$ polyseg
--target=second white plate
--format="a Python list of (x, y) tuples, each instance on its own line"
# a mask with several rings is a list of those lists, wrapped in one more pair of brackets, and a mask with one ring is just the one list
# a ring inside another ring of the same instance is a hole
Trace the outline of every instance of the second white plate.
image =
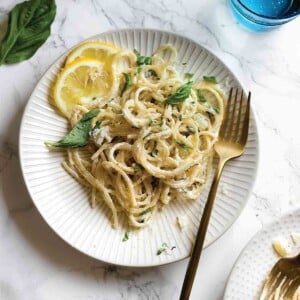
[(272, 248), (272, 242), (275, 237), (282, 237), (288, 239), (290, 238), (291, 233), (300, 232), (300, 209), (288, 214), (267, 226), (262, 230), (256, 234), (243, 251), (236, 263), (229, 278), (224, 296), (224, 300), (256, 299), (259, 299), (260, 293), (266, 278), (273, 265), (275, 264), (279, 257)]
[[(121, 242), (126, 229), (122, 228), (115, 230), (111, 227), (109, 212), (104, 203), (100, 204), (98, 208), (92, 210), (89, 205), (87, 191), (65, 172), (61, 165), (64, 158), (63, 152), (49, 151), (44, 145), (44, 141), (51, 140), (59, 140), (67, 131), (67, 121), (56, 112), (54, 107), (49, 103), (50, 95), (50, 86), (60, 69), (67, 53), (52, 65), (38, 84), (31, 97), (24, 113), (20, 134), (20, 158), (23, 173), (28, 190), (36, 206), (45, 220), (60, 237), (77, 249), (97, 259), (118, 265), (135, 266), (152, 266), (164, 264), (180, 260), (189, 256), (191, 248), (201, 216), (202, 209), (207, 196), (209, 185), (201, 196), (199, 201), (190, 201), (184, 204), (173, 201), (161, 212), (157, 214), (155, 219), (149, 227), (132, 234), (127, 242)], [(230, 70), (212, 53), (200, 45), (191, 40), (173, 33), (147, 29), (127, 29), (123, 30), (107, 32), (91, 38), (91, 40), (103, 40), (124, 48), (137, 49), (144, 55), (149, 55), (161, 45), (169, 43), (174, 45), (178, 51), (179, 71), (183, 73), (194, 73), (195, 82), (201, 80), (203, 75), (214, 75), (224, 90), (232, 86), (242, 88), (241, 84)], [(257, 131), (254, 119), (252, 115), (251, 120), (248, 144), (244, 155), (228, 164), (225, 169), (222, 178), (220, 192), (217, 197), (206, 240), (206, 246), (222, 235), (237, 218), (245, 204), (252, 187), (256, 174), (258, 155), (258, 148)], [(182, 233), (176, 224), (176, 216), (187, 216), (191, 225)], [(170, 254), (164, 253), (156, 255), (157, 250), (163, 243), (176, 247)], [(226, 188), (226, 194), (222, 192), (224, 184)]]

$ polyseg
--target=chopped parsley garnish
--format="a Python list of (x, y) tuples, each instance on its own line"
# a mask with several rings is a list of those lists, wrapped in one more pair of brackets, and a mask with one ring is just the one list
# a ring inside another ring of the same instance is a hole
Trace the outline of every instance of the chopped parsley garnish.
[(148, 123), (150, 127), (153, 123), (153, 121), (150, 117), (149, 119), (149, 123)]
[(134, 168), (134, 172), (137, 173), (141, 171), (142, 170), (142, 166), (140, 165), (141, 164), (135, 163)]
[(172, 246), (171, 248), (166, 244), (168, 243), (163, 243), (161, 247), (157, 250), (156, 255), (158, 255), (162, 254), (162, 253), (167, 251), (168, 249), (172, 250), (176, 249), (176, 246)]
[(143, 141), (144, 140), (152, 134), (151, 132), (147, 134), (143, 137)]
[(197, 95), (198, 101), (202, 103), (207, 102), (206, 98), (205, 97), (202, 93), (200, 89), (196, 89), (196, 93)]
[(92, 100), (96, 100), (97, 98), (98, 97), (93, 97)]
[(213, 108), (218, 115), (220, 113), (219, 108), (215, 107), (213, 107)]
[(185, 78), (189, 80), (189, 82), (192, 78), (194, 74), (192, 73), (185, 73)]
[(132, 80), (131, 75), (130, 73), (123, 73), (125, 80), (125, 82), (122, 90), (120, 96), (122, 97), (124, 92), (133, 84)]
[(217, 81), (215, 76), (203, 76), (203, 78), (205, 81), (217, 84)]
[(190, 146), (186, 144), (179, 141), (176, 141), (176, 142), (179, 146), (185, 150), (190, 149)]
[(140, 55), (140, 53), (135, 49), (134, 48), (134, 53), (136, 54), (137, 60), (136, 62), (138, 66), (142, 65), (151, 65), (152, 63), (152, 58), (148, 56), (144, 56)]
[(182, 65), (187, 65), (187, 62), (183, 62)]
[(106, 103), (110, 103), (114, 101), (116, 99), (112, 98)]
[(135, 75), (140, 74), (142, 70), (142, 68), (140, 65), (136, 70), (134, 74)]
[(158, 151), (155, 147), (151, 152), (150, 154), (153, 158), (154, 157), (157, 155)]
[(151, 212), (151, 208), (150, 207), (146, 209), (139, 214), (139, 216), (142, 216), (146, 214)]
[(165, 243), (162, 244), (162, 245), (157, 251), (156, 255), (159, 255), (166, 251), (168, 249), (168, 245)]
[(128, 240), (129, 239), (129, 235), (130, 231), (126, 231), (123, 237), (122, 241), (124, 242)]
[(165, 101), (166, 103), (171, 104), (180, 104), (184, 102), (189, 96), (190, 95), (193, 84), (193, 81), (189, 81), (178, 88), (175, 93), (170, 95)]
[(157, 78), (159, 81), (160, 77), (159, 79), (158, 75), (155, 70), (151, 69), (149, 71), (148, 69), (145, 73), (145, 77), (147, 78), (152, 76)]
[(179, 117), (179, 121), (182, 121), (182, 114), (180, 114)]

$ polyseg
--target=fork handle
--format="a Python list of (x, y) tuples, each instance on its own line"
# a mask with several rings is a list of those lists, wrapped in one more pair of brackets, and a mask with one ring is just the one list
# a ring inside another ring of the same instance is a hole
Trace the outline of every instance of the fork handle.
[(188, 300), (190, 296), (191, 291), (199, 262), (202, 251), (209, 222), (214, 202), (219, 182), (224, 166), (227, 160), (220, 158), (214, 178), (211, 187), (206, 204), (205, 205), (204, 209), (197, 234), (189, 263), (187, 269), (182, 288), (180, 298), (180, 300)]

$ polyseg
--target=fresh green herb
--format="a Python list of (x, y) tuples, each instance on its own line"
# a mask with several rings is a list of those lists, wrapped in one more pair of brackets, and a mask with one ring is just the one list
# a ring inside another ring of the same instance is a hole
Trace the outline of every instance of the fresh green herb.
[(179, 146), (185, 150), (192, 148), (188, 145), (179, 141), (176, 141), (176, 142)]
[(153, 158), (154, 157), (157, 155), (158, 151), (155, 147), (151, 152), (150, 154)]
[(195, 134), (195, 131), (193, 127), (187, 125), (186, 127), (189, 132), (193, 134)]
[(143, 137), (143, 141), (144, 140), (152, 134), (151, 132), (147, 134)]
[(198, 101), (202, 103), (207, 102), (206, 98), (205, 97), (202, 93), (200, 89), (196, 89), (196, 93), (197, 95)]
[(194, 74), (190, 73), (185, 73), (185, 78), (188, 79), (189, 82), (192, 78)]
[(203, 79), (208, 82), (211, 82), (217, 84), (217, 81), (215, 76), (203, 76)]
[(166, 251), (169, 247), (168, 246), (166, 243), (163, 243), (162, 245), (157, 251), (156, 255), (159, 255)]
[(175, 93), (169, 96), (165, 101), (166, 103), (171, 104), (180, 104), (186, 100), (189, 96), (190, 95), (193, 84), (193, 81), (189, 81), (178, 88)]
[(148, 78), (152, 76), (159, 80), (160, 78), (159, 79), (158, 75), (155, 70), (151, 69), (147, 70), (145, 73), (145, 77)]
[(136, 70), (134, 74), (135, 75), (140, 74), (142, 70), (142, 68), (140, 65)]
[(30, 0), (18, 4), (13, 8), (9, 14), (8, 29), (0, 45), (0, 64), (14, 64), (28, 59), (34, 55), (36, 51), (40, 48), (48, 38), (51, 32), (50, 28), (56, 14), (56, 7), (55, 0)]
[(114, 101), (116, 99), (112, 98), (106, 103), (110, 103)]
[(183, 62), (182, 65), (187, 65), (187, 62)]
[(141, 216), (151, 212), (151, 208), (150, 207), (146, 209), (139, 214), (139, 216)]
[(213, 107), (214, 110), (218, 115), (220, 112), (219, 108), (215, 107)]
[(161, 127), (162, 126), (164, 122), (164, 118), (162, 116), (161, 121), (159, 125)]
[(172, 250), (176, 249), (176, 246), (174, 246), (170, 249)]
[(182, 121), (182, 114), (180, 114), (179, 117), (179, 121)]
[(95, 125), (89, 133), (90, 136), (94, 136), (93, 135), (95, 131), (95, 130), (100, 129), (101, 125), (101, 122), (100, 121), (96, 121), (96, 124)]
[(142, 166), (140, 164), (136, 163), (135, 162), (134, 169), (134, 173), (137, 173), (141, 171), (142, 170)]
[(92, 99), (93, 101), (97, 99), (97, 97), (93, 97)]
[(128, 240), (129, 239), (129, 235), (130, 231), (126, 231), (122, 240), (124, 242)]
[(82, 147), (86, 145), (87, 145), (90, 131), (91, 131), (92, 127), (92, 119), (98, 115), (99, 111), (98, 109), (94, 109), (85, 114), (79, 122), (72, 129), (64, 138), (57, 142), (45, 142), (46, 145), (49, 146), (57, 147), (72, 148)]
[(149, 119), (149, 123), (148, 123), (150, 127), (153, 123), (153, 121), (150, 117)]
[(140, 53), (135, 49), (134, 48), (134, 53), (135, 53), (137, 57), (137, 62), (136, 60), (137, 65), (151, 65), (152, 61), (152, 58), (147, 56), (144, 56), (140, 55)]
[(122, 90), (120, 96), (122, 97), (124, 92), (133, 84), (132, 80), (131, 75), (130, 73), (123, 73), (125, 80), (125, 82)]

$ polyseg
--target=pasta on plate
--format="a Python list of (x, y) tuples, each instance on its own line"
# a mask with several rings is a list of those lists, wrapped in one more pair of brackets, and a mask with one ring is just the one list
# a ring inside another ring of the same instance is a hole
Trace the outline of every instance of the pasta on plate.
[(107, 60), (102, 73), (93, 72), (88, 79), (93, 81), (96, 76), (109, 77), (111, 84), (107, 89), (107, 93), (74, 106), (69, 116), (69, 121), (72, 128), (69, 137), (80, 132), (83, 143), (76, 145), (64, 143), (69, 136), (57, 143), (48, 144), (67, 148), (68, 159), (62, 163), (66, 171), (82, 184), (91, 189), (91, 202), (92, 208), (99, 201), (104, 201), (111, 210), (113, 227), (118, 227), (119, 213), (125, 213), (131, 226), (136, 227), (144, 227), (150, 222), (158, 209), (179, 198), (185, 201), (196, 200), (207, 182), (212, 163), (213, 148), (224, 113), (225, 98), (214, 77), (206, 77), (198, 83), (194, 82), (192, 74), (179, 74), (176, 68), (178, 66), (176, 49), (170, 45), (164, 45), (149, 57), (140, 55), (137, 51), (121, 49), (112, 54)]

